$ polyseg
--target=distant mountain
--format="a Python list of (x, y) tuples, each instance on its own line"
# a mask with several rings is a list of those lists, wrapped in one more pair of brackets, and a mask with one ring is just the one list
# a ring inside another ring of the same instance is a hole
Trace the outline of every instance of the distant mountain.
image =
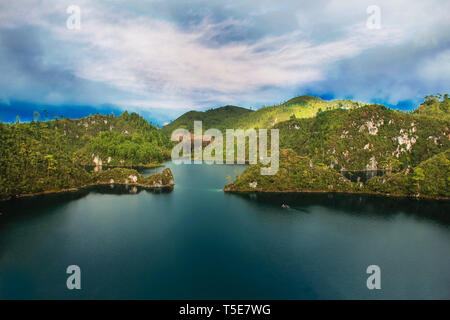
[(186, 128), (192, 132), (193, 127), (194, 120), (203, 121), (203, 129), (215, 128), (221, 130), (237, 128), (269, 128), (280, 122), (288, 120), (292, 118), (310, 118), (323, 111), (341, 108), (346, 109), (353, 109), (365, 105), (365, 104), (348, 100), (338, 100), (327, 102), (317, 97), (305, 96), (297, 97), (279, 105), (267, 107), (263, 107), (255, 111), (243, 108), (232, 106), (227, 106), (202, 112), (194, 111), (189, 111), (163, 128), (162, 130), (165, 134), (170, 135), (172, 131), (178, 128)]
[(213, 127), (223, 130), (227, 128), (275, 128), (280, 130), (280, 147), (293, 149), (298, 155), (310, 157), (313, 161), (325, 164), (337, 170), (362, 170), (371, 169), (394, 170), (416, 165), (450, 147), (448, 98), (446, 94), (442, 101), (436, 96), (431, 96), (412, 113), (390, 109), (376, 104), (371, 105), (348, 100), (325, 101), (317, 97), (305, 96), (297, 97), (277, 106), (265, 107), (255, 111), (229, 106), (202, 112), (191, 111), (185, 114), (162, 130), (168, 134), (177, 127), (183, 127), (192, 130), (194, 120), (203, 120), (203, 130)]
[(181, 128), (187, 129), (191, 132), (193, 132), (194, 121), (202, 121), (203, 129), (214, 128), (221, 130), (229, 128), (233, 128), (234, 124), (241, 118), (254, 113), (254, 111), (240, 107), (228, 105), (219, 108), (207, 110), (203, 112), (199, 111), (190, 111), (184, 114), (169, 124), (162, 128), (162, 132), (169, 135), (176, 129)]

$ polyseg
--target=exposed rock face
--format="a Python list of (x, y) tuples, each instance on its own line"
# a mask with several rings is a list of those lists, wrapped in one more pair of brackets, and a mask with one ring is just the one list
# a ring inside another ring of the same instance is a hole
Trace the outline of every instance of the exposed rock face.
[(366, 121), (366, 124), (368, 131), (370, 135), (376, 135), (378, 132), (378, 128), (372, 121), (368, 121), (367, 123)]
[(172, 173), (170, 169), (166, 167), (161, 173), (157, 173), (151, 176), (144, 179), (143, 180), (143, 184), (144, 184), (148, 187), (152, 187), (156, 188), (163, 187), (173, 187), (174, 185), (174, 178)]
[(93, 161), (96, 166), (102, 166), (102, 160), (98, 155), (94, 157)]
[(438, 145), (438, 141), (440, 140), (440, 137), (430, 136), (428, 138), (429, 140), (433, 140), (434, 144), (437, 145)]
[(95, 178), (95, 183), (104, 184), (115, 184), (136, 185), (145, 188), (157, 188), (174, 187), (174, 180), (172, 172), (169, 168), (164, 169), (162, 173), (157, 173), (145, 178), (134, 169), (116, 168), (100, 171)]
[(347, 136), (349, 132), (348, 130), (344, 130), (341, 135), (340, 138), (342, 139), (347, 138)]
[(375, 170), (379, 169), (377, 167), (377, 162), (375, 156), (372, 156), (370, 159), (369, 163), (366, 165), (366, 169), (369, 170)]
[(416, 143), (418, 136), (409, 136), (408, 132), (406, 132), (406, 130), (401, 129), (400, 132), (400, 136), (396, 137), (397, 142), (398, 140), (398, 145), (396, 150), (392, 153), (392, 155), (397, 157), (397, 158), (403, 153), (412, 151), (411, 150), (413, 145)]

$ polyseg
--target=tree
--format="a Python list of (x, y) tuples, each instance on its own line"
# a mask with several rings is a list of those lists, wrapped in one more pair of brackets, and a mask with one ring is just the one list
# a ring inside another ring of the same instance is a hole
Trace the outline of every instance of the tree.
[(51, 170), (54, 171), (57, 169), (56, 167), (58, 163), (57, 160), (55, 160), (53, 155), (48, 154), (48, 155), (45, 156), (45, 158), (47, 161), (47, 177), (49, 177), (49, 174)]
[(424, 104), (430, 105), (434, 103), (439, 101), (439, 100), (438, 96), (431, 95), (427, 95), (426, 97), (425, 95), (424, 101), (425, 99)]
[(418, 167), (414, 169), (414, 173), (412, 177), (413, 181), (414, 181), (417, 188), (417, 191), (419, 195), (420, 193), (420, 182), (424, 180), (425, 179), (425, 175), (423, 169), (419, 167)]
[(39, 112), (35, 111), (33, 113), (33, 119), (34, 121), (38, 121), (40, 117), (40, 116)]

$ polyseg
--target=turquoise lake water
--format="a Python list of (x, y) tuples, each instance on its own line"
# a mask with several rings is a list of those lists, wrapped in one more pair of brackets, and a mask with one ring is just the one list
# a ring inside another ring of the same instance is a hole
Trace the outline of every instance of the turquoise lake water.
[[(174, 191), (157, 193), (107, 186), (66, 194), (44, 196), (0, 203), (0, 299), (96, 299), (356, 299), (416, 299), (425, 298), (450, 299), (450, 202), (337, 194), (242, 195), (223, 193), (222, 188), (227, 182), (226, 175), (235, 176), (235, 170), (243, 170), (244, 166), (206, 165), (175, 165), (168, 163), (174, 174), (176, 185)], [(81, 290), (68, 290), (66, 286), (66, 267), (77, 264), (81, 269)], [(377, 264), (381, 269), (381, 290), (368, 290), (366, 267)], [(149, 169), (142, 173), (149, 174), (159, 169)], [(282, 204), (289, 204), (289, 209), (280, 208)]]

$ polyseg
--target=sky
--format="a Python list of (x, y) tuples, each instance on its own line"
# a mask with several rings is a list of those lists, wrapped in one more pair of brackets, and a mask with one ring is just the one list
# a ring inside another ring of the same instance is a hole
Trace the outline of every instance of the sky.
[(254, 109), (283, 102), (295, 96), (309, 94), (329, 100), (348, 98), (364, 102), (375, 102), (394, 108), (410, 110), (419, 105), (425, 95), (448, 92), (450, 87), (450, 1), (388, 0), (324, 0), (306, 1), (194, 0), (188, 1), (148, 0), (0, 0), (0, 121), (11, 121), (18, 115), (25, 120), (31, 119), (33, 111), (44, 111), (69, 117), (80, 117), (95, 113), (119, 113), (125, 110), (134, 111), (161, 125), (190, 110), (202, 110), (230, 104)]

